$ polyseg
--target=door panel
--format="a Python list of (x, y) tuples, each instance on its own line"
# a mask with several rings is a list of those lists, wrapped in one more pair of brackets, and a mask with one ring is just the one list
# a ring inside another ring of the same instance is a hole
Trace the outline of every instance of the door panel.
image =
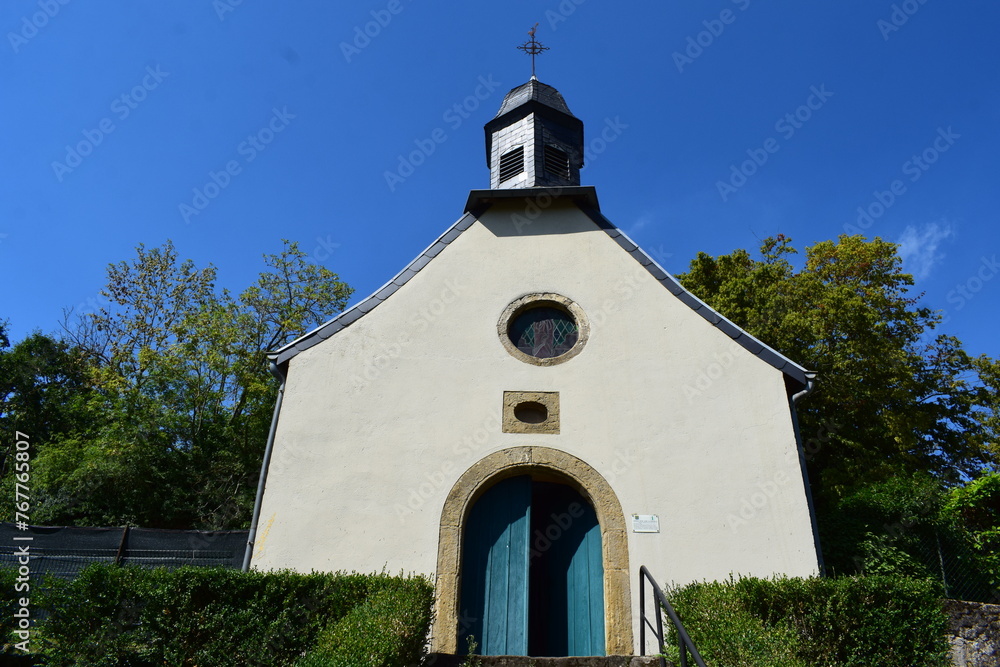
[(503, 480), (487, 490), (473, 506), (465, 525), (462, 562), (459, 652), (468, 653), (467, 637), (473, 634), (478, 644), (477, 653), (484, 655), (595, 656), (605, 655), (603, 569), (600, 527), (591, 504), (569, 485), (547, 482), (533, 482), (528, 475)]
[(599, 656), (605, 654), (603, 581), (603, 562), (600, 530), (595, 513), (588, 501), (572, 488), (562, 484), (535, 482), (533, 486), (530, 571), (531, 582), (529, 604), (530, 629), (529, 650), (532, 656)]
[[(594, 516), (593, 525), (580, 527), (580, 542), (570, 562), (566, 576), (568, 592), (567, 600), (568, 638), (567, 655), (604, 655), (605, 648), (604, 627), (603, 571), (600, 528)], [(580, 517), (581, 523), (588, 517)]]
[(472, 634), (479, 645), (478, 652), (483, 655), (527, 655), (528, 597), (527, 593), (528, 553), (528, 532), (530, 525), (531, 480), (525, 475), (501, 481), (486, 491), (473, 507), (466, 522), (462, 576), (462, 599), (460, 623), (469, 629), (460, 631), (459, 644), (463, 653), (468, 651), (467, 636)]

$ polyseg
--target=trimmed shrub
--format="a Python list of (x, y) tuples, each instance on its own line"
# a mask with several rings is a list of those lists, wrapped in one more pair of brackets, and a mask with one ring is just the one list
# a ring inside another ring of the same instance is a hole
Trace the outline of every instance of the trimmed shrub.
[[(798, 636), (789, 624), (770, 624), (752, 613), (734, 589), (732, 582), (698, 583), (669, 593), (668, 598), (677, 610), (696, 645), (709, 665), (724, 667), (812, 667), (798, 656)], [(680, 664), (678, 639), (675, 634), (671, 639), (667, 657), (675, 664)]]
[(940, 592), (932, 582), (893, 576), (871, 576), (834, 579), (806, 579), (780, 578), (773, 580), (750, 578), (722, 583), (696, 583), (667, 593), (708, 664), (723, 667), (762, 666), (859, 667), (877, 664), (881, 667), (948, 666), (947, 619), (941, 607)]
[(431, 620), (432, 587), (426, 580), (414, 578), (386, 586), (321, 633), (315, 650), (297, 665), (303, 667), (399, 667), (417, 663), (422, 655)]
[[(291, 572), (244, 572), (222, 568), (181, 568), (173, 571), (99, 564), (87, 567), (74, 581), (48, 581), (39, 606), (49, 615), (36, 631), (33, 646), (42, 653), (47, 665), (65, 666), (158, 665), (269, 666), (292, 665), (312, 649), (324, 628), (335, 625), (384, 591), (407, 586), (431, 588), (424, 578), (397, 578), (386, 575), (334, 574), (299, 574)], [(380, 621), (393, 627), (405, 617), (396, 609), (380, 609)], [(423, 613), (430, 614), (429, 601)]]

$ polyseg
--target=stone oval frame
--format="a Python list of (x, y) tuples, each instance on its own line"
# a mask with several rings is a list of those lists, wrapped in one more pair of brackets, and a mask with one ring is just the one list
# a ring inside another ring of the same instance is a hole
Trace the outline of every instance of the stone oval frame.
[(627, 525), (620, 503), (607, 480), (597, 471), (579, 458), (555, 449), (535, 446), (524, 446), (505, 449), (486, 456), (463, 473), (446, 498), (441, 517), (435, 591), (435, 616), (431, 652), (456, 654), (459, 625), (460, 581), (462, 539), (465, 523), (473, 504), (491, 485), (510, 477), (526, 474), (537, 474), (553, 476), (570, 483), (594, 506), (601, 530), (604, 571), (605, 645), (607, 655), (632, 655), (633, 649)]
[[(534, 293), (521, 296), (506, 307), (499, 318), (497, 328), (500, 341), (509, 354), (523, 362), (539, 366), (550, 366), (564, 363), (581, 352), (586, 343), (590, 333), (590, 325), (585, 313), (575, 302), (564, 296), (553, 293)], [(558, 357), (539, 358), (526, 354), (516, 347), (510, 339), (509, 332), (510, 325), (516, 317), (529, 309), (544, 306), (554, 307), (568, 312), (577, 324), (578, 330), (578, 339), (574, 346), (568, 351)]]

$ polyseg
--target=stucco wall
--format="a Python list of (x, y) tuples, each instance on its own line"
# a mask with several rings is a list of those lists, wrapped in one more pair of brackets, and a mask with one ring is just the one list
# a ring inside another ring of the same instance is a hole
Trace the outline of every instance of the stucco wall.
[[(645, 563), (662, 583), (724, 578), (730, 575), (814, 575), (817, 562), (782, 374), (740, 347), (673, 296), (576, 208), (557, 202), (530, 225), (515, 225), (511, 216), (525, 211), (512, 204), (494, 207), (386, 301), (345, 330), (292, 358), (263, 504), (254, 567), (434, 573), (443, 502), (460, 475), (483, 456), (510, 447), (534, 445), (560, 449), (582, 459), (605, 477), (617, 494), (625, 514), (658, 514), (660, 534), (628, 533), (632, 573)], [(591, 335), (580, 354), (563, 364), (542, 368), (514, 359), (497, 339), (497, 319), (512, 300), (531, 292), (555, 292), (576, 301), (590, 319)], [(501, 433), (503, 391), (560, 392), (560, 434)]]

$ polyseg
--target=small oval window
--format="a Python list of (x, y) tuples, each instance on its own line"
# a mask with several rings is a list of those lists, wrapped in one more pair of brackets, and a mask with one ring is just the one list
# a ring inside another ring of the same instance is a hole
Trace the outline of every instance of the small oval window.
[(514, 407), (514, 415), (517, 420), (524, 423), (533, 424), (537, 424), (544, 423), (548, 417), (548, 410), (542, 403), (531, 401), (520, 403)]

